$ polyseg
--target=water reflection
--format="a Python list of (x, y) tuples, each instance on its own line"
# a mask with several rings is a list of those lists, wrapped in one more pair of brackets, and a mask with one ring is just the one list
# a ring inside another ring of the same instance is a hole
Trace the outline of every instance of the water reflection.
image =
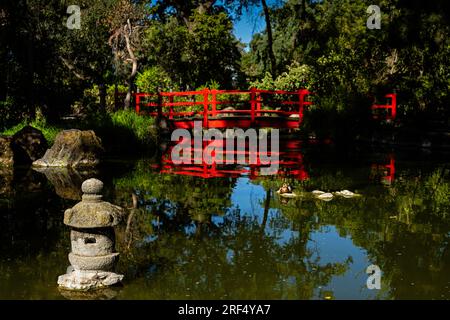
[[(267, 174), (288, 177), (293, 177), (300, 180), (304, 180), (308, 178), (308, 174), (304, 168), (301, 144), (300, 140), (289, 139), (285, 139), (280, 142), (279, 148), (280, 152), (262, 152), (259, 150), (252, 150), (248, 142), (240, 146), (242, 151), (237, 151), (237, 147), (233, 150), (228, 150), (226, 146), (226, 139), (222, 140), (216, 140), (207, 144), (203, 143), (202, 148), (196, 148), (193, 140), (191, 143), (191, 153), (188, 158), (192, 159), (192, 164), (175, 164), (172, 158), (172, 153), (176, 144), (174, 143), (165, 146), (164, 152), (159, 155), (158, 162), (152, 166), (156, 170), (162, 173), (185, 175), (194, 176), (204, 178), (219, 178), (228, 177), (237, 178), (243, 176), (248, 176), (252, 180)], [(215, 146), (222, 150), (221, 154), (213, 155), (223, 158), (223, 164), (219, 164), (215, 161), (210, 165), (203, 156), (199, 159), (198, 154), (205, 155), (209, 146)], [(277, 167), (274, 171), (270, 171), (270, 166), (262, 160), (264, 156), (272, 157), (277, 160), (270, 162)], [(237, 159), (241, 154), (245, 159), (245, 164), (240, 163)], [(255, 157), (256, 161), (251, 161), (251, 156)], [(231, 160), (227, 160), (231, 155)]]
[(95, 290), (87, 291), (82, 291), (66, 290), (59, 287), (58, 290), (63, 298), (70, 300), (112, 300), (116, 298), (121, 290), (121, 288), (116, 287), (112, 288), (104, 288)]
[(395, 157), (392, 153), (387, 156), (383, 157), (386, 158), (380, 162), (382, 163), (379, 162), (372, 164), (372, 167), (371, 178), (381, 180), (384, 184), (388, 185), (388, 186), (392, 184), (395, 178)]
[[(381, 154), (358, 152), (358, 157), (351, 156), (347, 158), (329, 151), (301, 148), (301, 165), (309, 179), (300, 179), (294, 174), (259, 177), (247, 173), (207, 179), (195, 175), (173, 174), (153, 165), (163, 163), (149, 159), (135, 162), (131, 170), (119, 170), (125, 165), (112, 163), (97, 174), (106, 181), (106, 200), (128, 208), (126, 223), (118, 231), (118, 251), (122, 252), (117, 271), (126, 275), (124, 287), (110, 298), (125, 299), (202, 299), (219, 298), (242, 299), (340, 299), (347, 298), (414, 299), (419, 298), (450, 299), (450, 252), (449, 248), (450, 224), (450, 171), (445, 159), (414, 159), (408, 155), (396, 154), (390, 159), (391, 151)], [(33, 171), (29, 177), (37, 187), (34, 192), (25, 192), (24, 179), (28, 173), (14, 175), (10, 186), (12, 193), (0, 194), (0, 284), (0, 298), (63, 298), (54, 285), (56, 277), (62, 273), (69, 247), (67, 231), (62, 224), (62, 211), (75, 203), (60, 198), (43, 175)], [(329, 202), (323, 202), (307, 195), (314, 189), (329, 191), (348, 189), (360, 193), (363, 197), (351, 199), (336, 198)], [(367, 290), (365, 269), (371, 264), (379, 265), (383, 273), (381, 290)], [(289, 183), (301, 196), (285, 202), (275, 192), (283, 182)], [(378, 167), (392, 164), (395, 159), (395, 173)], [(389, 184), (383, 183), (383, 175), (396, 177)], [(280, 166), (280, 171), (292, 172), (289, 166)]]
[(97, 171), (93, 169), (87, 169), (82, 171), (69, 168), (48, 168), (42, 167), (40, 168), (34, 168), (32, 169), (43, 174), (44, 174), (48, 181), (52, 184), (55, 189), (56, 194), (60, 197), (64, 199), (76, 200), (80, 201), (82, 197), (81, 186), (84, 181), (90, 178), (99, 175)]

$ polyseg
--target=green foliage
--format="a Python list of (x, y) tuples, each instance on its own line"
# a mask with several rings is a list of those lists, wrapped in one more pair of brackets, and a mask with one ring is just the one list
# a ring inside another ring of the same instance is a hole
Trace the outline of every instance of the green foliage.
[(178, 83), (180, 88), (192, 89), (210, 83), (215, 82), (225, 89), (233, 86), (235, 79), (239, 73), (239, 67), (238, 62), (240, 58), (238, 43), (233, 34), (233, 25), (228, 15), (224, 12), (216, 13), (206, 13), (195, 10), (183, 21), (171, 16), (162, 22), (154, 21), (146, 31), (144, 43), (146, 54), (147, 64), (151, 66), (156, 65), (166, 71), (174, 83)]
[(178, 89), (176, 85), (172, 81), (168, 73), (164, 71), (161, 67), (157, 66), (153, 66), (146, 69), (141, 73), (139, 73), (137, 77), (135, 82), (140, 91), (140, 92), (151, 93), (155, 93), (161, 91), (177, 91)]
[[(146, 153), (151, 153), (155, 151), (156, 137), (156, 131), (154, 127), (154, 119), (137, 115), (134, 110), (120, 110), (120, 111), (108, 113), (93, 113), (83, 120), (73, 124), (69, 124), (70, 128), (74, 128), (82, 130), (93, 130), (102, 139), (104, 146), (108, 152), (127, 152), (131, 154)], [(53, 144), (58, 133), (66, 128), (49, 124), (44, 117), (38, 117), (31, 121), (24, 121), (0, 133), (3, 135), (13, 135), (24, 127), (28, 125), (41, 130), (50, 145)]]
[(57, 135), (62, 129), (59, 127), (48, 124), (45, 118), (37, 118), (31, 121), (25, 120), (14, 126), (3, 131), (1, 134), (10, 136), (15, 134), (26, 126), (31, 126), (41, 131), (49, 144), (49, 146), (53, 144)]
[(450, 175), (448, 169), (439, 169), (434, 172), (431, 176), (429, 176), (425, 183), (425, 189), (423, 193), (424, 198), (434, 209), (430, 211), (433, 213), (444, 218), (449, 218), (450, 214), (450, 196), (449, 198), (450, 190)]
[[(82, 94), (81, 98), (73, 103), (71, 107), (73, 113), (86, 115), (93, 112), (95, 113), (100, 110), (100, 92), (99, 87), (96, 83), (90, 87), (85, 89)], [(106, 89), (106, 111), (113, 112), (116, 108), (116, 96), (115, 98), (116, 86), (117, 86), (117, 94), (118, 92), (117, 100), (118, 106), (121, 106), (125, 95), (127, 91), (127, 87), (123, 85), (108, 85)]]
[(220, 89), (220, 85), (217, 81), (213, 80), (210, 80), (212, 81), (208, 81), (206, 84), (199, 86), (197, 89), (196, 87), (196, 91), (200, 91), (204, 89)]
[(144, 117), (136, 114), (135, 110), (118, 110), (120, 111), (106, 113), (100, 112), (88, 114), (90, 115), (75, 127), (84, 130), (94, 130), (101, 139), (108, 153), (121, 154), (125, 157), (128, 154), (151, 153), (155, 151), (156, 133), (154, 126), (154, 119), (150, 117)]
[(110, 115), (113, 127), (120, 128), (125, 128), (132, 131), (137, 141), (144, 145), (146, 144), (148, 145), (150, 141), (154, 142), (154, 135), (155, 133), (153, 128), (154, 124), (154, 119), (149, 117), (140, 116), (133, 110), (121, 110), (116, 112), (115, 112)]
[(263, 78), (250, 83), (250, 87), (253, 87), (264, 90), (280, 90), (294, 92), (300, 89), (305, 88), (310, 89), (314, 81), (314, 72), (311, 66), (305, 65), (301, 65), (295, 61), (291, 66), (288, 67), (288, 70), (279, 75), (274, 81), (271, 74), (267, 72)]
[[(366, 11), (371, 1), (308, 1), (290, 0), (272, 11), (274, 30), (274, 49), (279, 70), (291, 73), (290, 66), (294, 63), (308, 66), (312, 73), (306, 84), (316, 93), (316, 104), (331, 114), (318, 114), (317, 119), (327, 115), (328, 120), (323, 121), (323, 128), (317, 122), (308, 130), (337, 131), (341, 127), (348, 131), (347, 136), (369, 129), (369, 114), (360, 110), (367, 110), (373, 102), (384, 103), (383, 97), (386, 93), (397, 92), (399, 105), (398, 114), (402, 120), (416, 122), (411, 126), (417, 129), (417, 123), (423, 127), (426, 119), (437, 119), (441, 120), (450, 118), (448, 105), (450, 101), (449, 91), (450, 73), (449, 53), (450, 45), (450, 27), (448, 23), (448, 9), (443, 0), (432, 0), (433, 5), (424, 5), (416, 2), (384, 1), (377, 3), (382, 9), (382, 26), (380, 30), (366, 28), (366, 21), (369, 15)], [(267, 54), (267, 36), (265, 32), (254, 36), (250, 45), (250, 51), (242, 57), (243, 69), (249, 79), (257, 79), (252, 84), (265, 88), (277, 88), (290, 87), (276, 84), (266, 72), (270, 70)], [(353, 126), (352, 130), (345, 128), (348, 124)], [(329, 128), (330, 122), (336, 128)], [(353, 125), (351, 120), (359, 123)]]

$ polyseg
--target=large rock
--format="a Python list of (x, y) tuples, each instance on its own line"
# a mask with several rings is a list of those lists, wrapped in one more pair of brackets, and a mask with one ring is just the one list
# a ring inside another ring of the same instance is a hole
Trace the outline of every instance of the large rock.
[(12, 138), (12, 147), (14, 154), (14, 161), (16, 165), (21, 164), (30, 164), (40, 158), (43, 157), (48, 147), (48, 144), (44, 136), (41, 131), (37, 129), (30, 126), (26, 126), (15, 134)]
[(55, 142), (51, 149), (47, 150), (43, 158), (33, 162), (33, 166), (44, 167), (93, 167), (100, 163), (99, 157), (104, 150), (100, 138), (98, 138), (92, 130), (84, 131), (74, 129), (72, 130), (64, 130), (57, 135)]
[(12, 137), (6, 136), (0, 136), (0, 166), (3, 167), (12, 167), (14, 164), (14, 155), (12, 147)]
[(7, 167), (1, 167), (0, 165), (0, 196), (4, 195), (6, 196), (10, 195), (13, 191), (12, 185), (13, 179), (13, 168)]

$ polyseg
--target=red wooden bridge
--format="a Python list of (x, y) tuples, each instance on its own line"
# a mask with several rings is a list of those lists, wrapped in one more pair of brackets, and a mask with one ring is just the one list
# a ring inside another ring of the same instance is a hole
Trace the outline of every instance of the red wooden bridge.
[[(193, 129), (195, 121), (202, 121), (203, 128), (260, 128), (265, 127), (294, 129), (300, 127), (303, 121), (306, 108), (314, 103), (308, 99), (313, 93), (306, 89), (301, 89), (295, 92), (263, 90), (253, 88), (249, 90), (225, 90), (205, 89), (198, 91), (176, 92), (140, 93), (134, 93), (135, 107), (137, 114), (146, 114), (167, 122), (167, 126), (171, 129), (181, 128), (186, 129)], [(375, 104), (371, 107), (374, 119), (391, 121), (396, 119), (397, 111), (397, 98), (396, 93), (385, 95), (387, 104)]]
[(194, 127), (194, 121), (202, 121), (203, 128), (259, 128), (263, 127), (282, 128), (299, 128), (303, 122), (305, 108), (313, 103), (306, 98), (312, 93), (304, 88), (294, 92), (261, 90), (253, 88), (247, 91), (237, 90), (214, 90), (206, 89), (199, 91), (177, 92), (161, 92), (157, 94), (143, 93), (135, 93), (135, 99), (136, 113), (141, 114), (146, 114), (166, 120), (169, 126), (174, 129), (179, 128), (190, 129)]

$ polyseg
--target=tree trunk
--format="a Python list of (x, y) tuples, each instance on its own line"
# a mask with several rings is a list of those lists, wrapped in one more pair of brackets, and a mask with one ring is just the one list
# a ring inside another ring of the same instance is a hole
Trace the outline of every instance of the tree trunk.
[(31, 32), (28, 36), (26, 41), (27, 73), (26, 81), (28, 82), (27, 85), (28, 90), (26, 91), (27, 101), (28, 114), (31, 118), (35, 118), (35, 94), (34, 71), (34, 55), (33, 40), (31, 34)]
[(261, 233), (264, 234), (264, 233), (268, 219), (268, 216), (270, 208), (271, 193), (271, 189), (268, 189), (266, 192), (266, 196), (264, 206), (264, 211), (263, 218), (261, 226)]
[(302, 7), (301, 18), (304, 22), (305, 21), (306, 15), (306, 0), (302, 0)]
[[(133, 87), (134, 80), (137, 73), (138, 63), (137, 59), (134, 54), (133, 50), (131, 46), (130, 39), (129, 35), (130, 33), (130, 36), (132, 32), (132, 28), (129, 19), (127, 25), (124, 26), (124, 35), (126, 43), (126, 47), (129, 55), (132, 62), (132, 70), (130, 75), (128, 79), (128, 89), (126, 97), (124, 103), (124, 107), (125, 109), (129, 109), (131, 104), (131, 99)], [(127, 26), (128, 28), (129, 34), (127, 32)]]
[(275, 79), (277, 75), (276, 61), (273, 49), (273, 37), (271, 24), (270, 19), (270, 14), (269, 9), (265, 0), (261, 0), (261, 3), (263, 8), (265, 19), (268, 38), (268, 50), (269, 58), (271, 66), (271, 70), (272, 78)]

